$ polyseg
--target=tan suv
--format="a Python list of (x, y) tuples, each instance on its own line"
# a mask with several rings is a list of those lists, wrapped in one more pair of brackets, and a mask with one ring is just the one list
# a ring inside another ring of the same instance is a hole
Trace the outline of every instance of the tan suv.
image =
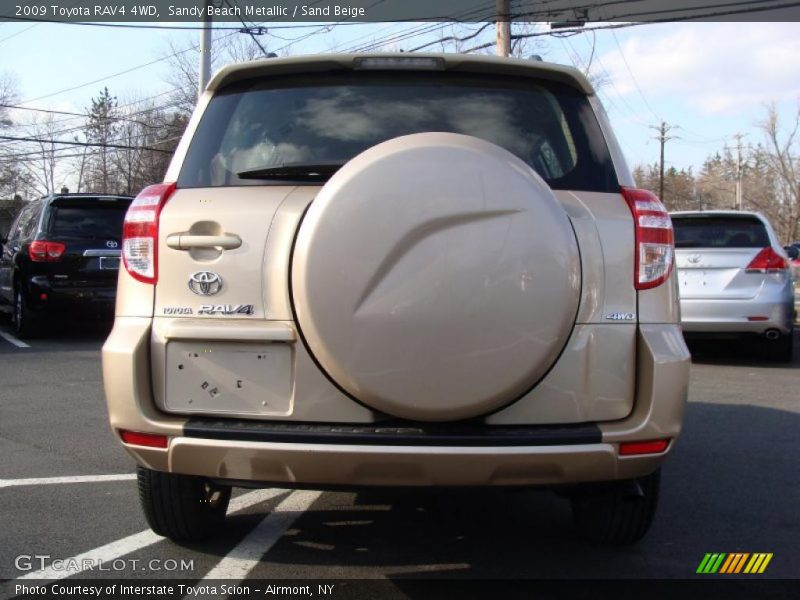
[(679, 434), (687, 389), (689, 356), (680, 331), (671, 222), (658, 198), (634, 185), (599, 101), (585, 78), (574, 69), (533, 61), (462, 55), (312, 55), (227, 66), (214, 77), (198, 105), (163, 183), (146, 188), (133, 202), (125, 221), (115, 326), (102, 352), (110, 424), (138, 465), (140, 500), (153, 530), (177, 541), (210, 536), (223, 522), (232, 486), (340, 487), (350, 486), (553, 486), (570, 495), (577, 527), (588, 539), (625, 544), (641, 538), (654, 518), (660, 466)]

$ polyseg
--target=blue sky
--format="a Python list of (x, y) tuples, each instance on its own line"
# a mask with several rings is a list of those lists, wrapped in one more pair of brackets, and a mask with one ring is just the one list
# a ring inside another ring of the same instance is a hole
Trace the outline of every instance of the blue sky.
[[(667, 165), (699, 168), (707, 156), (733, 143), (736, 132), (744, 134), (744, 142), (755, 144), (764, 138), (757, 125), (764, 115), (766, 102), (775, 101), (787, 126), (800, 104), (800, 23), (678, 23), (650, 25), (583, 33), (564, 38), (538, 37), (528, 50), (554, 62), (584, 66), (592, 53), (592, 38), (595, 42), (592, 72), (603, 81), (598, 90), (631, 165), (657, 162), (659, 149), (653, 128), (663, 120), (673, 127), (666, 154)], [(0, 73), (14, 75), (23, 106), (81, 112), (104, 85), (121, 99), (135, 95), (146, 97), (167, 91), (168, 62), (159, 59), (170, 52), (169, 42), (177, 48), (191, 48), (200, 35), (195, 31), (113, 29), (72, 25), (4, 22), (0, 26)], [(413, 31), (415, 23), (345, 25), (326, 32), (315, 29), (275, 29), (259, 39), (270, 51), (285, 47), (292, 54), (325, 52), (388, 37), (399, 32)], [(434, 31), (388, 45), (388, 49), (407, 49), (438, 38), (442, 31)], [(478, 40), (483, 41), (494, 39), (491, 25)], [(223, 30), (216, 35), (242, 35)], [(13, 118), (22, 119), (23, 112), (16, 112)], [(190, 57), (196, 56), (196, 50), (187, 50)], [(290, 38), (304, 38), (292, 44)]]

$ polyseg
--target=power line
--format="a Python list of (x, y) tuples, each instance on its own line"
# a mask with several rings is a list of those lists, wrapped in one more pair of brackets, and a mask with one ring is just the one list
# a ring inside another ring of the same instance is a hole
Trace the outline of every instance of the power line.
[(117, 149), (146, 150), (171, 154), (173, 152), (156, 148), (144, 146), (121, 145), (115, 144), (103, 144), (84, 142), (60, 140), (52, 140), (28, 137), (4, 136), (0, 136), (1, 140), (21, 141), (48, 144), (53, 144), (88, 147), (97, 147)]
[(624, 64), (639, 95), (648, 109), (657, 119), (661, 118), (653, 109), (644, 94), (636, 79), (635, 75), (630, 67), (614, 30), (611, 30), (612, 35)]
[[(35, 98), (25, 100), (20, 104), (24, 104), (47, 98), (94, 84), (153, 65), (188, 52), (197, 48), (197, 44), (194, 44), (182, 50), (174, 52), (158, 59), (144, 63), (104, 77), (88, 82), (83, 83), (72, 87), (54, 92)], [(226, 34), (220, 38), (220, 40), (228, 38), (238, 32), (238, 28), (237, 31)]]
[[(264, 56), (268, 58), (271, 56), (269, 54), (257, 38), (255, 34), (252, 30), (243, 19), (239, 15), (239, 19), (244, 29), (240, 31), (248, 33), (251, 38), (259, 48)], [(229, 0), (225, 0), (225, 2), (229, 7), (234, 8), (234, 4), (238, 9), (238, 4), (237, 0), (233, 0), (233, 4)]]
[[(512, 39), (521, 39), (533, 37), (539, 37), (547, 35), (554, 36), (591, 31), (620, 29), (655, 24), (682, 22), (720, 17), (764, 12), (768, 10), (778, 10), (784, 8), (792, 8), (798, 6), (797, 1), (778, 4), (772, 4), (766, 7), (750, 8), (743, 8), (732, 10), (709, 13), (688, 15), (682, 18), (665, 18), (636, 22), (617, 22), (589, 28), (583, 27), (568, 28), (557, 31), (536, 32), (527, 34), (519, 34), (511, 35)], [(650, 13), (633, 13), (625, 15), (618, 15), (610, 18), (622, 21), (631, 17)], [(465, 54), (492, 46), (495, 42), (491, 42), (468, 49)], [(679, 12), (687, 9), (664, 9), (658, 13)], [(751, 4), (755, 2), (741, 2), (736, 4), (714, 5), (715, 6), (735, 6), (745, 4)]]

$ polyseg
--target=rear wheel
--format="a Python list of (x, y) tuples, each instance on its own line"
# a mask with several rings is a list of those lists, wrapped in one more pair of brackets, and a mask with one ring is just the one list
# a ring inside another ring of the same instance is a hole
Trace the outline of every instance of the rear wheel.
[(612, 545), (628, 545), (637, 542), (645, 535), (653, 521), (657, 506), (660, 481), (660, 470), (640, 479), (610, 482), (590, 485), (575, 493), (571, 498), (573, 517), (577, 529), (582, 536), (590, 541)]
[(137, 466), (137, 476), (140, 500), (147, 522), (154, 532), (177, 542), (199, 541), (213, 536), (223, 525), (231, 493), (231, 487), (214, 484), (201, 477), (160, 472)]
[(43, 323), (42, 315), (35, 312), (28, 305), (21, 290), (17, 289), (15, 293), (12, 320), (13, 331), (19, 338), (30, 338), (38, 336), (41, 332)]

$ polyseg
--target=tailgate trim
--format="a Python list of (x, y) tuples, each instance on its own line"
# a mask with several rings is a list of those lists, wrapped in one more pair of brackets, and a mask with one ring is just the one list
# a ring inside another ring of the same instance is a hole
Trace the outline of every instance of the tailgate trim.
[(167, 340), (202, 340), (206, 342), (229, 341), (278, 342), (294, 343), (296, 339), (296, 332), (293, 326), (284, 322), (273, 322), (251, 323), (238, 320), (226, 320), (211, 318), (207, 319), (174, 319), (167, 327), (164, 336)]

